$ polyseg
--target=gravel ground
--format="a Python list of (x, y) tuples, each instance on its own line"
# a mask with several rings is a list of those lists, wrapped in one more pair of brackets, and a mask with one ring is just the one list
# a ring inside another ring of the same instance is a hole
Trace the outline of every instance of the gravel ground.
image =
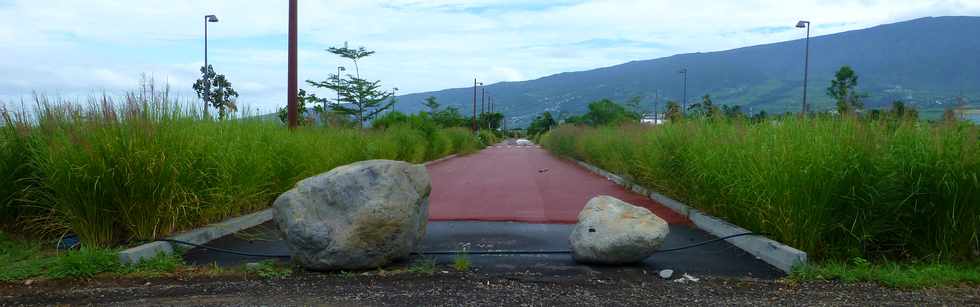
[(69, 282), (49, 281), (30, 284), (0, 284), (0, 306), (31, 305), (87, 305), (146, 306), (186, 305), (295, 306), (321, 305), (340, 306), (626, 306), (675, 305), (768, 305), (859, 306), (882, 305), (980, 305), (980, 288), (965, 287), (917, 290), (891, 289), (869, 284), (842, 284), (834, 282), (818, 282), (796, 283), (784, 280), (770, 280), (700, 277), (698, 281), (682, 282), (662, 280), (654, 273), (618, 274), (599, 273), (570, 276), (555, 276), (530, 273), (484, 274), (472, 273), (398, 274), (389, 276), (324, 274), (301, 272), (284, 279), (257, 279), (240, 276), (206, 277), (173, 277), (149, 279), (102, 279)]

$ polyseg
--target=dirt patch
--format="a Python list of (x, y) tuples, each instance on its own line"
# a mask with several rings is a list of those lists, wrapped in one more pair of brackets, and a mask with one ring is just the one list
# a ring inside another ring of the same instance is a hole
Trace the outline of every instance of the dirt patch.
[(217, 305), (280, 305), (461, 306), (542, 305), (581, 306), (620, 305), (624, 306), (675, 305), (911, 305), (980, 305), (980, 288), (969, 287), (916, 290), (891, 289), (869, 284), (843, 284), (831, 282), (797, 283), (783, 281), (702, 277), (698, 282), (681, 282), (662, 280), (652, 272), (621, 275), (598, 273), (573, 276), (554, 276), (528, 272), (503, 274), (447, 273), (438, 270), (432, 275), (406, 273), (383, 276), (376, 273), (364, 274), (324, 274), (300, 272), (286, 279), (258, 279), (246, 276), (201, 277), (177, 277), (150, 279), (109, 279), (68, 282), (43, 282), (29, 286), (18, 284), (0, 285), (0, 305), (37, 305), (70, 304), (119, 305), (125, 306), (190, 305), (212, 306)]

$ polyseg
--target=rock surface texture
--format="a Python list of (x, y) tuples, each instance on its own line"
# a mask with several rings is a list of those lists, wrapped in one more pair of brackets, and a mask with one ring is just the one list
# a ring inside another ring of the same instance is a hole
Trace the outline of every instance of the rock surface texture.
[(629, 204), (610, 196), (599, 196), (591, 199), (578, 216), (578, 221), (570, 236), (570, 241), (575, 261), (583, 263), (606, 264), (627, 264), (640, 262), (654, 253), (664, 240), (669, 232), (668, 223), (647, 209)]
[(377, 267), (410, 255), (424, 236), (428, 218), (428, 200), (431, 189), (430, 178), (424, 166), (395, 161), (381, 160), (369, 160), (338, 167), (328, 172), (299, 181), (294, 188), (279, 196), (274, 203), (274, 219), (292, 254), (293, 260), (308, 269), (315, 270), (364, 269)]

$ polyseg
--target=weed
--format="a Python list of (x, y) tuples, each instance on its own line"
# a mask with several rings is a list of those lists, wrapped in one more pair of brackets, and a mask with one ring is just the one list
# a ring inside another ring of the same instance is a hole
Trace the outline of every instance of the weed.
[(293, 272), (292, 268), (288, 266), (282, 265), (273, 260), (266, 260), (250, 266), (246, 266), (246, 272), (255, 274), (262, 278), (282, 278), (289, 277)]
[(149, 259), (145, 259), (137, 264), (127, 267), (127, 272), (137, 272), (146, 275), (154, 276), (166, 273), (173, 273), (185, 266), (183, 259), (179, 254), (165, 254), (161, 253)]
[(462, 272), (470, 270), (471, 265), (471, 261), (468, 252), (464, 249), (461, 251), (456, 253), (453, 259), (453, 268), (458, 271)]
[(352, 278), (356, 275), (355, 273), (351, 271), (342, 270), (338, 272), (338, 274), (339, 276), (345, 278)]
[(412, 273), (421, 274), (426, 274), (430, 275), (434, 273), (436, 269), (437, 265), (435, 259), (429, 258), (424, 258), (416, 261), (408, 268), (408, 272)]
[(65, 278), (91, 278), (102, 273), (115, 273), (124, 272), (125, 268), (119, 263), (117, 254), (111, 250), (91, 248), (83, 248), (76, 251), (69, 251), (58, 257), (52, 262), (46, 274), (47, 277), (58, 279)]

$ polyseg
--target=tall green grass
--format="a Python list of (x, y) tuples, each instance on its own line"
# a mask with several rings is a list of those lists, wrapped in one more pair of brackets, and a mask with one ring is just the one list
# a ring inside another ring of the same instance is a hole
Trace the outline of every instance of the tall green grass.
[(819, 118), (806, 120), (791, 119), (755, 124), (739, 121), (694, 120), (654, 127), (637, 126), (593, 128), (564, 126), (544, 136), (541, 144), (554, 153), (586, 161), (611, 171), (631, 177), (640, 183), (754, 231), (771, 233), (775, 239), (804, 250), (817, 259), (850, 259), (855, 256), (870, 259), (965, 260), (977, 259), (980, 248), (980, 149), (976, 127), (968, 124), (933, 124), (889, 121), (869, 122), (850, 119)]
[(55, 237), (67, 233), (78, 234), (84, 243), (95, 246), (112, 246), (129, 240), (149, 240), (188, 228), (265, 208), (278, 195), (303, 178), (327, 171), (337, 166), (367, 159), (392, 159), (419, 163), (453, 153), (467, 153), (479, 149), (478, 140), (466, 129), (445, 129), (404, 126), (369, 131), (307, 127), (290, 132), (278, 122), (254, 117), (244, 117), (221, 121), (210, 119), (183, 108), (165, 91), (145, 88), (118, 101), (105, 97), (83, 104), (37, 98), (35, 107), (28, 113), (2, 112), (4, 121), (0, 134), (0, 221), (5, 228)]

